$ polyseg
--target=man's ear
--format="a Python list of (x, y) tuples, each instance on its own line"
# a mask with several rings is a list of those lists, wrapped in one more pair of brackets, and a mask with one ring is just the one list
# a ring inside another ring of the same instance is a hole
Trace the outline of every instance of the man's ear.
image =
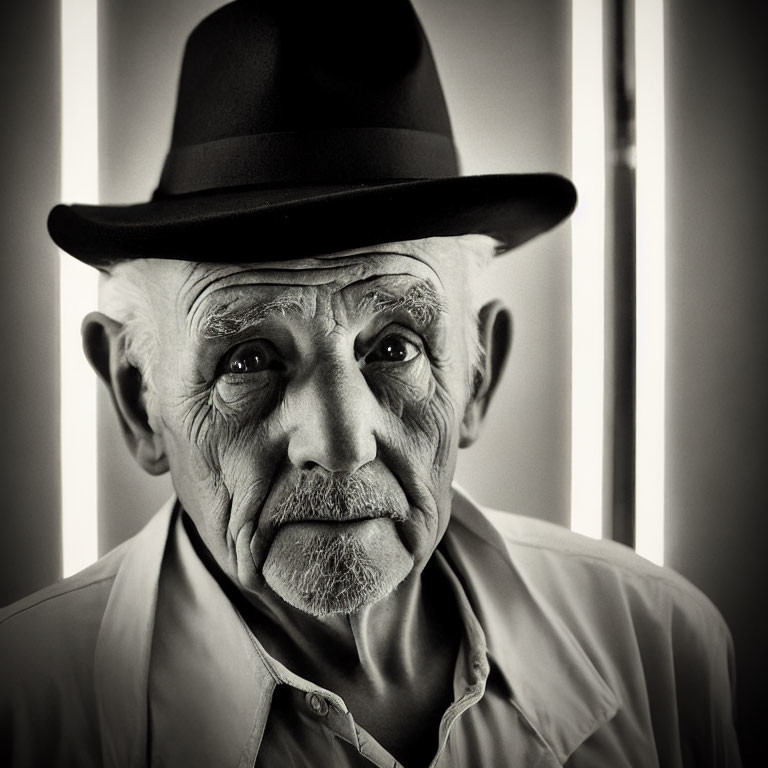
[(151, 428), (145, 404), (146, 387), (139, 369), (126, 362), (124, 352), (125, 340), (120, 323), (100, 312), (91, 312), (84, 318), (81, 328), (83, 348), (89, 363), (107, 386), (129, 449), (140, 466), (152, 475), (159, 475), (169, 470), (163, 439)]
[(478, 321), (479, 342), (482, 349), (481, 366), (473, 384), (473, 390), (466, 408), (460, 431), (459, 447), (464, 448), (473, 444), (479, 435), (481, 425), (492, 397), (501, 378), (511, 346), (512, 336), (512, 319), (509, 310), (499, 301), (495, 300), (485, 305), (480, 311)]

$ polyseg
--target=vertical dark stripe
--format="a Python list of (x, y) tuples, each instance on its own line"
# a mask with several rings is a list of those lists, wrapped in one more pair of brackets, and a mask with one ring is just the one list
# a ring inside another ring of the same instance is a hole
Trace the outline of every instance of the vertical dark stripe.
[(59, 80), (60, 54), (59, 1), (42, 2), (11, 2), (0, 5), (0, 116), (0, 185), (0, 310), (2, 378), (0, 385), (0, 516), (0, 606), (58, 579), (61, 575), (59, 413), (58, 251), (48, 237), (45, 224), (50, 207), (59, 200), (60, 85)]
[(606, 291), (608, 319), (606, 345), (606, 472), (610, 489), (606, 496), (608, 507), (605, 515), (609, 536), (618, 541), (634, 547), (635, 535), (635, 518), (636, 280), (635, 216), (636, 198), (634, 157), (635, 139), (634, 102), (634, 17), (632, 0), (609, 0), (606, 16), (606, 127), (607, 157), (606, 222)]
[(736, 652), (736, 713), (744, 767), (765, 766), (768, 752), (768, 558), (765, 551), (768, 540), (768, 257), (768, 109), (765, 102), (768, 91), (768, 4), (761, 1), (726, 3), (676, 0), (665, 3), (667, 238), (667, 381), (665, 561), (705, 592), (721, 610), (730, 627)]

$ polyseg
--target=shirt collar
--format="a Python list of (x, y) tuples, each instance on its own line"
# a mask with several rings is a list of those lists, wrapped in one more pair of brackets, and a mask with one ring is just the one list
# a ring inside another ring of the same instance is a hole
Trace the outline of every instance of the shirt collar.
[(152, 762), (160, 765), (219, 766), (226, 768), (242, 765), (252, 766), (262, 738), (278, 676), (267, 661), (266, 653), (247, 628), (240, 614), (195, 552), (179, 514), (171, 528), (161, 574), (149, 672), (148, 691), (154, 737), (151, 746)]
[(175, 502), (172, 497), (131, 542), (115, 578), (105, 610), (96, 644), (94, 664), (94, 683), (102, 746), (104, 768), (138, 768), (146, 765), (147, 721), (147, 684), (149, 672), (150, 648), (156, 610), (157, 593), (161, 567)]
[(512, 702), (562, 764), (582, 742), (616, 714), (619, 705), (616, 696), (600, 675), (577, 640), (515, 567), (503, 539), (479, 508), (463, 491), (455, 487), (451, 521), (441, 546), (460, 579), (485, 632), (490, 656), (501, 671), (512, 694)]

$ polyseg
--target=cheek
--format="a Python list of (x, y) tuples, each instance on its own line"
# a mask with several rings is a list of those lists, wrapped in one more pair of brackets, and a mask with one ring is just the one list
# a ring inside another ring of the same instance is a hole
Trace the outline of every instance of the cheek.
[(423, 362), (419, 367), (409, 372), (410, 376), (384, 375), (371, 382), (371, 388), (388, 417), (387, 442), (394, 442), (410, 461), (418, 464), (435, 479), (441, 477), (450, 466), (454, 453), (453, 444), (457, 442), (459, 421), (454, 399), (441, 372), (434, 372), (427, 362)]
[(254, 521), (269, 489), (274, 470), (279, 463), (278, 442), (269, 437), (276, 419), (272, 398), (265, 398), (263, 392), (246, 385), (224, 395), (217, 389), (212, 398), (213, 406), (210, 425), (205, 443), (208, 461), (215, 465), (221, 484), (226, 488), (231, 501), (231, 517), (230, 526), (234, 532)]
[(440, 373), (427, 366), (422, 379), (418, 380), (377, 382), (376, 393), (385, 413), (384, 426), (378, 437), (379, 450), (382, 461), (397, 477), (415, 513), (411, 525), (404, 530), (410, 552), (431, 552), (446, 526), (451, 502), (451, 486), (458, 446), (459, 422), (455, 400)]
[(198, 532), (209, 550), (217, 561), (226, 569), (229, 549), (226, 535), (230, 514), (229, 496), (223, 485), (217, 468), (213, 468), (208, 460), (195, 443), (191, 442), (185, 433), (166, 431), (166, 441), (173, 484), (182, 505), (193, 521)]
[(216, 480), (232, 491), (235, 486), (247, 481), (253, 463), (242, 457), (261, 443), (259, 433), (278, 400), (277, 384), (274, 377), (249, 377), (237, 383), (228, 382), (225, 378), (218, 381), (214, 388), (205, 393), (205, 402), (197, 404), (187, 418), (189, 441), (195, 445), (204, 464)]
[(174, 479), (181, 502), (192, 517), (206, 544), (220, 563), (225, 559), (240, 572), (246, 559), (250, 559), (250, 540), (275, 468), (279, 460), (274, 449), (269, 449), (267, 409), (264, 398), (238, 387), (235, 398), (230, 391), (226, 397), (217, 389), (185, 403), (181, 434), (174, 433), (174, 451), (169, 451)]

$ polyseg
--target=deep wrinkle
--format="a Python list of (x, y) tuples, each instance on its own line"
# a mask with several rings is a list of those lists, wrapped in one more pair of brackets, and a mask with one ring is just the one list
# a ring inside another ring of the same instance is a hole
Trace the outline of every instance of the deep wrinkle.
[[(351, 285), (350, 274), (359, 273), (362, 280), (373, 265), (386, 263), (387, 257), (396, 257), (404, 266), (400, 274), (418, 277), (415, 273), (411, 273), (405, 266), (408, 260), (412, 260), (429, 269), (433, 277), (443, 289), (441, 277), (429, 260), (422, 255), (419, 247), (390, 250), (385, 247), (381, 249), (366, 249), (284, 262), (275, 261), (249, 265), (229, 265), (202, 263), (195, 264), (192, 269), (208, 282), (191, 299), (184, 308), (184, 314), (194, 316), (198, 303), (203, 301), (209, 294), (228, 286), (218, 284), (232, 279), (232, 284), (243, 285), (242, 277), (254, 276), (254, 284), (267, 285), (270, 277), (284, 276), (291, 273), (302, 273), (306, 285), (321, 285), (335, 281), (324, 272), (344, 277), (344, 284)], [(279, 281), (273, 285), (287, 284)]]

